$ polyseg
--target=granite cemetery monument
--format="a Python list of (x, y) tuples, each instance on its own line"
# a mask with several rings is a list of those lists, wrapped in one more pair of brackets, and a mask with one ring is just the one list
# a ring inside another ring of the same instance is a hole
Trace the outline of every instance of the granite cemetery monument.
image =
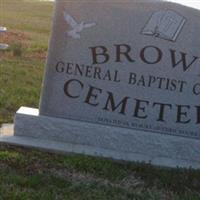
[(0, 140), (4, 142), (41, 148), (55, 151), (81, 153), (131, 161), (150, 162), (155, 165), (174, 167), (187, 167), (200, 168), (200, 37), (200, 11), (167, 1), (142, 1), (132, 0), (103, 2), (99, 0), (92, 1), (88, 0), (65, 1), (57, 0), (55, 10), (53, 25), (40, 105), (39, 109), (23, 107), (19, 109), (15, 116), (14, 135), (8, 136), (2, 135)]

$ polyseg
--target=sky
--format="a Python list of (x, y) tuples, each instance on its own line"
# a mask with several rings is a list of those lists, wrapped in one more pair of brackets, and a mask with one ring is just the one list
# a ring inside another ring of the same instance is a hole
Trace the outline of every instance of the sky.
[(200, 0), (168, 0), (176, 3), (178, 3), (191, 7), (195, 8), (200, 9)]

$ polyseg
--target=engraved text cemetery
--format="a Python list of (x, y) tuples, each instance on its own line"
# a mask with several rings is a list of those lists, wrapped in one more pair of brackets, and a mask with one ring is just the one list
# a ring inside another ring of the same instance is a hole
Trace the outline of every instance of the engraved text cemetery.
[[(184, 80), (179, 80), (171, 78), (139, 74), (134, 72), (134, 65), (137, 65), (138, 60), (135, 55), (135, 50), (129, 44), (118, 44), (113, 46), (115, 50), (114, 55), (110, 55), (108, 47), (102, 46), (90, 47), (88, 51), (91, 55), (93, 65), (87, 65), (61, 61), (58, 61), (55, 66), (55, 71), (64, 75), (70, 76), (70, 75), (89, 78), (118, 83), (124, 81), (128, 84), (134, 87), (147, 87), (162, 90), (167, 90), (173, 92), (184, 92), (188, 86), (188, 82)], [(182, 124), (191, 123), (200, 124), (200, 105), (184, 105), (172, 104), (166, 100), (166, 102), (151, 102), (146, 99), (142, 99), (134, 98), (134, 94), (120, 97), (113, 91), (105, 91), (94, 85), (87, 85), (80, 81), (79, 79), (69, 78), (63, 87), (63, 91), (66, 96), (75, 100), (82, 95), (85, 103), (91, 106), (99, 107), (104, 110), (112, 112), (116, 112), (123, 115), (132, 115), (134, 118), (145, 119), (149, 117), (146, 111), (150, 109), (151, 115), (154, 115), (155, 120), (164, 123), (168, 120), (171, 120), (175, 123), (184, 123)], [(171, 49), (169, 49), (169, 54), (171, 61), (171, 67), (172, 69), (177, 67), (182, 68), (182, 73), (187, 73), (197, 61), (200, 65), (200, 57), (189, 55), (183, 52)], [(160, 48), (155, 46), (146, 46), (141, 49), (138, 57), (140, 61), (147, 65), (150, 65), (156, 69), (156, 64), (162, 64), (162, 57), (165, 56)], [(103, 65), (107, 63), (111, 59), (118, 63), (129, 62), (133, 63), (133, 71), (130, 72), (126, 78), (126, 80), (122, 80), (124, 77), (120, 74), (118, 70), (111, 71), (111, 70), (102, 71)], [(199, 96), (200, 94), (200, 82), (195, 82), (190, 89), (193, 94)], [(149, 51), (153, 51), (156, 56), (152, 58), (148, 58), (145, 53)], [(196, 113), (196, 118), (194, 121), (189, 117), (191, 112)], [(101, 102), (99, 96), (103, 93), (106, 97), (103, 102)], [(167, 119), (164, 114), (167, 112), (171, 113), (171, 118)], [(73, 85), (80, 89), (76, 91), (70, 90)], [(159, 112), (155, 112), (152, 110), (156, 107), (158, 108)]]

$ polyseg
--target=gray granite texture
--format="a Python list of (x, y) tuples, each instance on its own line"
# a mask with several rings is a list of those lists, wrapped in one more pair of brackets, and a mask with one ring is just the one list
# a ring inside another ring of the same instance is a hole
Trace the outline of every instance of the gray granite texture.
[[(23, 143), (24, 139), (29, 141), (27, 144), (38, 140), (40, 148), (49, 149), (56, 151), (82, 153), (89, 155), (101, 156), (121, 160), (151, 163), (155, 165), (173, 167), (185, 167), (200, 168), (200, 141), (198, 140), (175, 136), (165, 135), (164, 134), (148, 133), (148, 132), (108, 126), (72, 120), (62, 119), (38, 115), (38, 109), (24, 108), (23, 106), (17, 113), (15, 119), (15, 126), (14, 128), (15, 134), (14, 138), (12, 137), (0, 140), (6, 140), (12, 142), (16, 137), (19, 145), (21, 137), (21, 144), (27, 146)], [(53, 144), (57, 144), (53, 148)]]
[(127, 0), (123, 1), (81, 0), (69, 1), (57, 0), (56, 5), (52, 32), (40, 106), (40, 114), (46, 116), (78, 120), (82, 121), (147, 131), (151, 134), (156, 132), (163, 134), (177, 135), (185, 137), (200, 139), (200, 38), (200, 10), (165, 1), (143, 1)]
[(71, 1), (57, 0), (46, 68), (39, 110), (22, 107), (15, 115), (14, 135), (1, 135), (0, 141), (45, 149), (53, 151), (70, 152), (107, 157), (115, 159), (151, 163), (155, 165), (173, 167), (185, 167), (200, 168), (200, 47), (200, 11), (177, 4), (159, 0), (142, 1), (130, 0), (115, 0), (111, 1), (97, 0), (77, 0)]

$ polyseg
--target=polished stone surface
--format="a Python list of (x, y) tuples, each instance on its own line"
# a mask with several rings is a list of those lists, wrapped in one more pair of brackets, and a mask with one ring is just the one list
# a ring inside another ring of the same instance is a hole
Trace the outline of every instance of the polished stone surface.
[[(12, 134), (6, 135), (4, 130), (0, 138), (0, 142), (39, 148), (57, 152), (84, 153), (82, 154), (104, 157), (120, 160), (150, 163), (154, 165), (172, 167), (184, 167), (188, 168), (191, 167), (195, 169), (200, 168), (200, 141), (181, 137), (160, 134), (158, 138), (156, 133), (149, 133), (145, 131), (141, 131), (107, 126), (84, 122), (42, 116), (38, 115), (38, 110), (36, 109), (22, 107), (16, 114), (15, 123), (15, 135)], [(13, 129), (11, 126), (11, 131), (13, 134)]]
[(192, 138), (200, 139), (200, 106), (199, 102), (200, 96), (200, 57), (200, 42), (199, 38), (200, 32), (200, 14), (199, 10), (168, 2), (155, 0), (147, 1), (130, 0), (120, 1), (109, 1), (103, 2), (99, 0), (92, 1), (88, 0), (64, 1), (57, 0), (52, 34), (40, 107), (40, 114), (46, 116), (78, 120), (107, 125), (143, 130), (165, 134), (177, 135)]

